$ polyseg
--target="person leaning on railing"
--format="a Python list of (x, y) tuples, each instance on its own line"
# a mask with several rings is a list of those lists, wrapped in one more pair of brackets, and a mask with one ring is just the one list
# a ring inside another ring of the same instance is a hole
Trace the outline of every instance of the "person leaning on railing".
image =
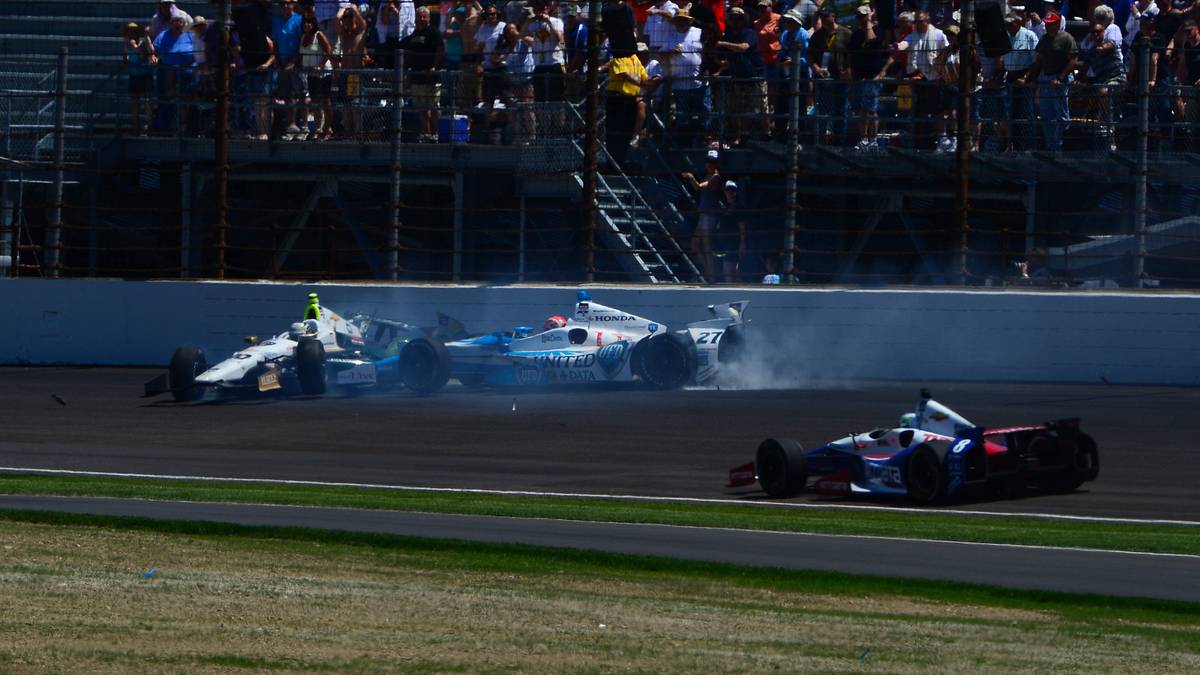
[(173, 16), (169, 30), (160, 33), (154, 42), (154, 51), (158, 55), (157, 92), (159, 100), (153, 125), (154, 131), (165, 132), (185, 131), (181, 128), (180, 100), (194, 93), (195, 78), (194, 69), (194, 44), (193, 35), (188, 29), (188, 20), (181, 16)]
[(1034, 89), (1027, 84), (1029, 70), (1036, 60), (1036, 50), (1039, 39), (1035, 33), (1024, 25), (1025, 20), (1015, 12), (1006, 17), (1005, 24), (1011, 51), (997, 58), (997, 74), (1003, 78), (999, 84), (1003, 93), (1004, 117), (999, 124), (1000, 152), (1030, 149), (1035, 143), (1035, 134), (1033, 130), (1034, 106)]
[(1070, 122), (1068, 99), (1069, 88), (1074, 78), (1074, 72), (1077, 59), (1075, 40), (1069, 33), (1061, 29), (1062, 19), (1060, 15), (1053, 13), (1045, 17), (1046, 33), (1040, 40), (1036, 49), (1037, 57), (1026, 78), (1037, 81), (1040, 112), (1046, 150), (1057, 153), (1062, 150), (1063, 135)]
[(769, 123), (769, 105), (763, 58), (758, 49), (758, 37), (748, 21), (745, 11), (738, 7), (733, 7), (726, 17), (727, 26), (725, 36), (716, 43), (716, 47), (723, 52), (728, 63), (728, 74), (731, 78), (728, 93), (724, 100), (726, 107), (724, 113), (728, 115), (726, 139), (739, 145), (747, 141), (751, 126), (759, 126), (761, 136), (769, 135), (763, 132)]

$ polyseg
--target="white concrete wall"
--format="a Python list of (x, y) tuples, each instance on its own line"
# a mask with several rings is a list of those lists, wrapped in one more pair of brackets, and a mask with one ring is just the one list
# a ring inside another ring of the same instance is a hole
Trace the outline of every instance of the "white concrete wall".
[[(1112, 382), (1200, 385), (1200, 295), (1053, 292), (799, 289), (754, 287), (739, 289), (594, 287), (589, 288), (594, 299), (676, 327), (707, 317), (706, 304), (743, 299), (752, 301), (748, 315), (772, 352), (764, 368), (777, 386), (863, 378), (939, 380), (1098, 382), (1102, 377)], [(236, 349), (244, 335), (278, 333), (302, 314), (306, 293), (318, 289), (323, 303), (346, 315), (359, 311), (431, 326), (439, 310), (460, 319), (472, 332), (488, 332), (521, 324), (538, 326), (550, 313), (568, 314), (574, 302), (575, 288), (546, 286), (533, 287), (183, 282), (128, 282), (105, 280), (1, 280), (0, 301), (4, 319), (0, 335), (0, 363), (146, 365), (164, 365), (177, 344), (197, 344), (210, 351), (210, 359)]]

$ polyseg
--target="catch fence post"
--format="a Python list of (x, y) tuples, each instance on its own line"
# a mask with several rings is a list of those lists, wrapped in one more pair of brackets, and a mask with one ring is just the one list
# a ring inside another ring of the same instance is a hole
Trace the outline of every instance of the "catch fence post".
[(393, 79), (391, 93), (393, 107), (391, 148), (392, 172), (391, 191), (390, 195), (392, 214), (388, 245), (388, 275), (393, 282), (399, 279), (399, 235), (401, 227), (401, 128), (403, 116), (401, 105), (403, 90), (402, 84), (404, 61), (404, 49), (397, 49), (394, 53)]
[(54, 155), (52, 195), (46, 235), (46, 275), (52, 278), (59, 278), (61, 269), (61, 234), (64, 186), (66, 99), (66, 82), (68, 62), (68, 47), (60, 47), (57, 61), (54, 115)]
[(1138, 49), (1137, 56), (1139, 66), (1137, 154), (1135, 194), (1134, 231), (1136, 236), (1137, 251), (1134, 257), (1132, 273), (1135, 287), (1144, 288), (1145, 278), (1147, 199), (1149, 114), (1149, 97), (1150, 51), (1148, 41)]
[(789, 47), (792, 53), (789, 80), (790, 109), (787, 146), (786, 207), (783, 260), (776, 270), (784, 283), (791, 278), (791, 273), (795, 263), (794, 257), (796, 233), (798, 226), (798, 194), (800, 139), (799, 126), (801, 118), (801, 98), (800, 81), (801, 71), (799, 45), (794, 40)]

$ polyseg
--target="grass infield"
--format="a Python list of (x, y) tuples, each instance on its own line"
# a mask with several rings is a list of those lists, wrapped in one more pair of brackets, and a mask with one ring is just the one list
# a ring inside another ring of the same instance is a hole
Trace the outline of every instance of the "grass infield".
[(8, 610), (0, 620), (0, 670), (224, 671), (232, 668), (287, 671), (592, 672), (627, 670), (646, 672), (1007, 672), (1196, 672), (1200, 667), (1200, 627), (1195, 604), (1004, 589), (968, 584), (770, 569), (526, 546), (451, 542), (386, 535), (47, 513), (0, 512), (0, 599)]
[(1136, 524), (1054, 520), (1030, 517), (892, 512), (885, 511), (788, 508), (769, 504), (703, 504), (649, 501), (497, 495), (470, 493), (222, 482), (3, 474), (0, 478), (0, 494), (80, 496), (314, 506), (633, 523), (646, 523), (829, 534), (848, 534), (974, 542), (1052, 546), (1167, 553), (1200, 554), (1200, 527), (1184, 525)]

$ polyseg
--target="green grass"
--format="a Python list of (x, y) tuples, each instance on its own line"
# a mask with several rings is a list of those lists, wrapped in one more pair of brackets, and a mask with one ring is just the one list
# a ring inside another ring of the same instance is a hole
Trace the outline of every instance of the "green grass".
[[(1196, 603), (1177, 601), (1000, 588), (986, 585), (918, 579), (904, 579), (826, 571), (781, 572), (777, 569), (572, 549), (548, 548), (514, 544), (494, 544), (303, 528), (277, 527), (46, 512), (0, 511), (0, 521), (135, 530), (219, 541), (223, 544), (255, 552), (267, 542), (276, 557), (290, 549), (306, 555), (343, 556), (349, 548), (391, 560), (394, 552), (402, 552), (408, 566), (422, 569), (457, 572), (555, 576), (570, 575), (625, 581), (642, 582), (664, 575), (683, 580), (729, 583), (750, 589), (792, 593), (866, 597), (881, 596), (907, 597), (955, 604), (1055, 612), (1080, 624), (1120, 622), (1136, 632), (1143, 628), (1133, 624), (1195, 626), (1200, 620)], [(1200, 648), (1194, 636), (1177, 635), (1192, 648)], [(1144, 629), (1162, 638), (1156, 629)], [(730, 598), (726, 604), (737, 604), (736, 598)]]
[(1200, 526), (1136, 524), (1052, 520), (1028, 517), (795, 508), (769, 504), (702, 504), (648, 501), (496, 495), (461, 492), (440, 492), (244, 483), (0, 474), (0, 494), (82, 496), (337, 507), (462, 514), (718, 527), (795, 532), (885, 536), (975, 542), (1056, 546), (1167, 553), (1200, 554)]

